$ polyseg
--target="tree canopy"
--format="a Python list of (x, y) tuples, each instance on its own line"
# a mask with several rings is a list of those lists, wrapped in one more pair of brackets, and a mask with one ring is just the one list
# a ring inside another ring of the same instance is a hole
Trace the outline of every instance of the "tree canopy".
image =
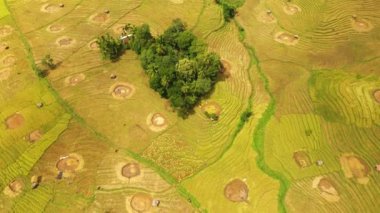
[(114, 61), (118, 60), (120, 56), (124, 53), (126, 47), (124, 41), (120, 39), (116, 38), (114, 38), (108, 34), (99, 37), (96, 42), (98, 45), (103, 59)]
[(217, 75), (222, 67), (219, 56), (214, 53), (207, 52), (205, 44), (198, 39), (192, 32), (186, 29), (186, 25), (179, 19), (175, 19), (169, 27), (165, 30), (163, 34), (155, 38), (151, 35), (150, 30), (148, 25), (144, 24), (133, 29), (133, 33), (129, 41), (129, 47), (140, 55), (141, 63), (150, 79), (150, 86), (163, 97), (169, 99), (173, 108), (183, 117), (188, 115), (199, 101), (203, 97), (211, 91), (217, 79)]

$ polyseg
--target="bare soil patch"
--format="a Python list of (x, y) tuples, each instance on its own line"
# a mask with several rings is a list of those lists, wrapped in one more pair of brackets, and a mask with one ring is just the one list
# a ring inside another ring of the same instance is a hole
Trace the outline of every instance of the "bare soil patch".
[(106, 22), (110, 19), (110, 15), (109, 13), (101, 12), (100, 13), (94, 14), (91, 16), (90, 16), (89, 20), (93, 23), (102, 24)]
[(4, 69), (0, 69), (0, 81), (3, 81), (8, 79), (10, 75), (11, 71), (11, 68), (2, 68)]
[(141, 212), (149, 210), (152, 206), (152, 201), (153, 201), (152, 197), (148, 194), (144, 193), (138, 193), (134, 195), (133, 196), (130, 203), (131, 207), (135, 210), (139, 212)]
[(10, 54), (5, 56), (1, 59), (2, 66), (3, 65), (4, 66), (10, 66), (14, 65), (16, 61), (16, 57), (14, 55)]
[(283, 44), (288, 45), (295, 45), (297, 44), (299, 40), (299, 36), (291, 34), (292, 33), (284, 32), (277, 32), (274, 37), (275, 41), (276, 41)]
[(311, 161), (309, 155), (308, 156), (307, 152), (303, 151), (297, 151), (293, 153), (293, 158), (298, 166), (301, 168), (303, 168), (307, 167), (311, 165)]
[(21, 127), (24, 123), (25, 119), (24, 118), (21, 114), (17, 113), (16, 113), (12, 115), (7, 118), (5, 122), (7, 128), (10, 129), (15, 129)]
[(221, 72), (223, 75), (223, 77), (227, 78), (231, 77), (231, 67), (232, 67), (229, 61), (222, 59), (221, 61), (222, 65), (222, 69)]
[(207, 103), (201, 105), (201, 108), (203, 112), (206, 112), (210, 114), (216, 114), (217, 116), (221, 116), (220, 115), (222, 111), (222, 110), (221, 106), (217, 103), (213, 101), (209, 102), (205, 102)]
[(48, 3), (43, 5), (42, 5), (40, 9), (41, 12), (48, 13), (53, 13), (58, 12), (61, 8), (57, 5), (52, 4)]
[(147, 133), (145, 129), (139, 125), (135, 125), (131, 127), (128, 130), (128, 135), (132, 138), (136, 138), (140, 141), (145, 141), (149, 138), (148, 137)]
[(350, 179), (351, 178), (355, 178), (358, 183), (363, 184), (367, 184), (369, 181), (370, 168), (366, 162), (361, 158), (353, 154), (343, 154), (340, 159), (340, 163), (345, 176)]
[(373, 92), (375, 93), (373, 94), (375, 101), (378, 101), (376, 102), (380, 103), (380, 89), (377, 90)]
[(64, 82), (65, 82), (65, 85), (74, 86), (83, 81), (84, 79), (85, 81), (85, 75), (81, 73), (77, 74), (67, 77)]
[(301, 12), (301, 8), (297, 5), (289, 3), (288, 3), (283, 6), (283, 10), (286, 14), (291, 15), (293, 15), (299, 12)]
[(64, 29), (64, 27), (62, 25), (58, 24), (53, 24), (49, 26), (48, 26), (46, 30), (49, 32), (53, 33), (57, 33), (63, 31)]
[(96, 39), (91, 41), (90, 42), (88, 45), (89, 49), (94, 50), (99, 50), (99, 47), (96, 41), (98, 41)]
[(73, 46), (76, 42), (76, 40), (67, 36), (63, 36), (59, 38), (58, 38), (55, 43), (60, 47), (63, 48), (67, 48)]
[(0, 38), (6, 37), (7, 36), (11, 34), (12, 34), (13, 28), (11, 26), (7, 25), (2, 25), (4, 26), (0, 26)]
[(155, 132), (157, 132), (165, 130), (168, 126), (166, 118), (160, 113), (150, 113), (147, 118), (147, 124), (150, 129)]
[(120, 82), (115, 84), (110, 88), (110, 92), (115, 99), (123, 100), (124, 99), (128, 99), (132, 97), (135, 91), (135, 89), (133, 85), (125, 82)]
[(247, 201), (248, 197), (249, 190), (247, 185), (246, 184), (246, 183), (239, 179), (234, 179), (227, 184), (224, 189), (224, 194), (227, 199), (233, 202), (242, 202)]
[(369, 20), (361, 18), (359, 18), (355, 16), (354, 15), (351, 19), (351, 25), (354, 30), (358, 32), (368, 32), (372, 30), (374, 28), (372, 24)]
[(43, 134), (40, 130), (36, 130), (32, 132), (28, 135), (28, 138), (29, 142), (33, 143), (39, 140), (40, 140), (43, 135)]
[(76, 171), (78, 171), (83, 168), (84, 164), (84, 160), (83, 160), (82, 156), (79, 155), (75, 153), (72, 153), (68, 155), (60, 158), (56, 164), (57, 169), (62, 172), (65, 172), (72, 173)]
[(8, 196), (11, 197), (15, 197), (21, 193), (24, 187), (24, 182), (23, 184), (22, 180), (17, 180), (13, 181), (5, 187), (3, 193)]
[(117, 35), (120, 35), (124, 32), (125, 24), (118, 24), (116, 25), (112, 28), (114, 33)]
[(132, 178), (137, 176), (140, 175), (140, 168), (139, 164), (135, 163), (127, 163), (127, 164), (123, 166), (121, 171), (122, 175), (123, 176), (128, 178)]
[(323, 198), (329, 202), (336, 202), (340, 200), (340, 197), (335, 185), (335, 184), (331, 179), (324, 177), (319, 176), (314, 179), (312, 184), (313, 188), (315, 188), (319, 190), (320, 194)]
[(257, 17), (258, 21), (262, 22), (263, 23), (276, 23), (277, 21), (276, 17), (275, 17), (271, 11), (263, 11), (259, 13)]

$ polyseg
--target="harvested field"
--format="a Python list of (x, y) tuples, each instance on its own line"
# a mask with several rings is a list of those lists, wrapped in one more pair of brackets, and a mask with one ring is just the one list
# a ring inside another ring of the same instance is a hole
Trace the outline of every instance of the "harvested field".
[(288, 15), (293, 15), (299, 12), (301, 12), (301, 8), (298, 5), (290, 3), (286, 3), (283, 7), (283, 11)]
[(119, 83), (117, 83), (112, 86), (111, 85), (110, 92), (115, 99), (124, 100), (122, 99), (127, 99), (131, 98), (134, 94), (135, 93), (135, 89), (133, 85), (129, 83), (121, 82)]
[(85, 80), (86, 76), (84, 74), (80, 73), (78, 74), (77, 74), (67, 77), (64, 81), (65, 85), (74, 86)]
[(55, 44), (59, 46), (57, 47), (64, 48), (68, 48), (74, 46), (74, 45), (76, 42), (76, 40), (67, 36), (64, 36), (57, 38)]
[(53, 24), (51, 25), (50, 25), (45, 29), (49, 32), (54, 33), (58, 33), (63, 31), (64, 30), (64, 26), (63, 26), (59, 24)]
[(12, 34), (13, 28), (11, 26), (7, 25), (0, 25), (0, 38), (3, 38), (8, 36)]
[(55, 13), (59, 11), (60, 9), (61, 8), (57, 5), (48, 3), (43, 5), (42, 4), (40, 11), (46, 13)]
[(98, 24), (103, 24), (110, 20), (110, 14), (103, 12), (101, 12), (99, 13), (94, 14), (89, 18), (90, 22)]
[(3, 81), (8, 79), (11, 73), (11, 68), (3, 68), (1, 69), (0, 70), (0, 81)]
[(10, 54), (7, 55), (1, 58), (1, 62), (4, 67), (11, 66), (15, 64), (16, 62), (16, 57), (14, 55)]

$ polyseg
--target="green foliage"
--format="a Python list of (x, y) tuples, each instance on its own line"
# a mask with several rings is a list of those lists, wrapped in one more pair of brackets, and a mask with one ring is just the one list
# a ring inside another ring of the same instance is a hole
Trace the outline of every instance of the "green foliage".
[(48, 69), (52, 70), (56, 68), (56, 64), (54, 62), (53, 58), (51, 58), (50, 54), (46, 54), (48, 55), (45, 55), (43, 59), (41, 61), (42, 65), (43, 65)]
[(238, 7), (228, 2), (220, 0), (216, 0), (216, 3), (222, 6), (223, 12), (224, 20), (228, 22), (235, 17), (236, 13), (236, 8)]
[(43, 69), (37, 66), (35, 68), (36, 74), (37, 72), (38, 77), (43, 78), (47, 76), (48, 72), (46, 69)]
[(206, 111), (204, 113), (207, 117), (213, 121), (217, 121), (219, 118), (219, 116), (215, 113), (210, 113)]
[(102, 58), (106, 60), (117, 61), (119, 58), (124, 52), (126, 48), (126, 46), (123, 40), (116, 38), (114, 38), (108, 34), (99, 37), (96, 42), (99, 46), (102, 57)]
[(129, 41), (130, 48), (140, 55), (141, 63), (150, 78), (150, 86), (163, 97), (169, 99), (173, 108), (177, 111), (180, 116), (185, 117), (190, 113), (202, 97), (211, 91), (217, 79), (217, 75), (221, 68), (220, 58), (214, 53), (206, 52), (206, 46), (194, 36), (191, 31), (186, 30), (186, 26), (180, 19), (175, 19), (169, 28), (161, 35), (156, 38), (152, 38), (148, 25), (145, 24), (134, 28), (133, 33)]
[(243, 122), (247, 122), (251, 116), (252, 114), (253, 113), (249, 110), (248, 110), (244, 112), (243, 112), (240, 118), (240, 121)]

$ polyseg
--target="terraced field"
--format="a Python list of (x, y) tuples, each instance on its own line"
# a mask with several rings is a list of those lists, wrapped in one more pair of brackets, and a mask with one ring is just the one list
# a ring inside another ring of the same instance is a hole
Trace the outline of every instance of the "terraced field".
[[(376, 165), (380, 165), (380, 50), (380, 3), (376, 0), (294, 1), (220, 0), (221, 4), (237, 7), (236, 17), (229, 22), (224, 20), (222, 7), (213, 0), (113, 0), (106, 1), (82, 0), (5, 0), (0, 3), (0, 154), (0, 212), (346, 212), (378, 212), (378, 199), (380, 195), (380, 172)], [(149, 80), (140, 64), (139, 56), (129, 50), (116, 62), (102, 61), (95, 38), (106, 33), (119, 37), (125, 24), (149, 24), (153, 35), (161, 34), (176, 17), (182, 19), (190, 30), (208, 45), (208, 49), (220, 56), (224, 69), (213, 91), (196, 106), (195, 112), (185, 119), (178, 117), (168, 103), (149, 87)], [(48, 53), (59, 65), (45, 77), (38, 77), (37, 67)], [(213, 122), (205, 115), (206, 111), (218, 114), (219, 119)]]

